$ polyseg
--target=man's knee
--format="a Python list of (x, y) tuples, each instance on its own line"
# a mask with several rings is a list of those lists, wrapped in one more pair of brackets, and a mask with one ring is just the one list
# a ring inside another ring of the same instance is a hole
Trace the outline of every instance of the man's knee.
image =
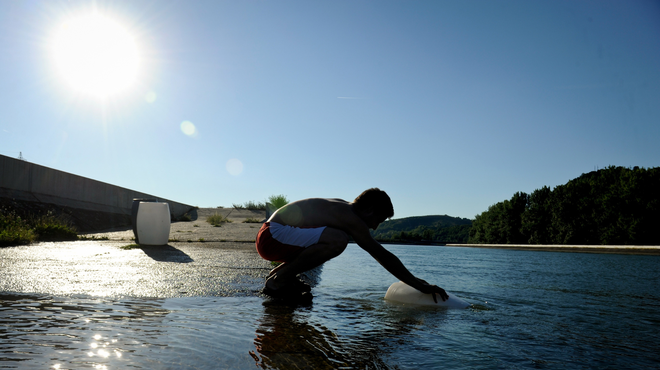
[(349, 241), (349, 238), (347, 234), (341, 230), (328, 227), (326, 227), (321, 236), (320, 243), (326, 244), (326, 248), (328, 248), (334, 256), (340, 255), (346, 248)]

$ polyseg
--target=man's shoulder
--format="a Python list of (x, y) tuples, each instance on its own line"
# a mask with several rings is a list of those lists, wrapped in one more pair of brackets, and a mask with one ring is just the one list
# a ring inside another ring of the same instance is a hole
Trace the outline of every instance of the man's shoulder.
[(339, 198), (309, 198), (293, 202), (301, 205), (308, 205), (314, 207), (333, 207), (346, 208), (350, 208), (351, 203)]
[(300, 200), (302, 201), (324, 201), (331, 202), (348, 203), (350, 203), (342, 199), (338, 198), (324, 198), (318, 197), (320, 198), (310, 198)]
[(335, 213), (340, 214), (344, 216), (349, 213), (353, 213), (352, 203), (346, 201), (341, 199), (334, 199), (328, 198), (323, 200), (326, 210)]

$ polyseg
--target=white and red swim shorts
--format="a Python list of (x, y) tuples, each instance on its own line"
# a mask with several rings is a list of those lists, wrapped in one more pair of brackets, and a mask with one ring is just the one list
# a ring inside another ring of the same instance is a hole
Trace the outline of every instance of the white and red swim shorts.
[(257, 236), (256, 243), (256, 248), (260, 256), (266, 260), (280, 262), (288, 262), (292, 260), (307, 247), (318, 243), (325, 227), (309, 227), (304, 228), (294, 227), (273, 222), (267, 222), (262, 225)]

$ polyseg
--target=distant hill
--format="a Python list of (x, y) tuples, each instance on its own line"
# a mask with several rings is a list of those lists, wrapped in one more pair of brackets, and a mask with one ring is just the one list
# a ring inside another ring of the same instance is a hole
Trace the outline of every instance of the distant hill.
[(382, 234), (394, 231), (410, 231), (420, 226), (424, 226), (430, 228), (440, 228), (461, 225), (471, 225), (472, 221), (468, 219), (453, 217), (446, 215), (431, 215), (427, 216), (417, 216), (398, 219), (387, 220), (380, 225), (377, 230), (377, 234)]
[(386, 221), (381, 224), (376, 231), (372, 231), (372, 234), (376, 240), (382, 241), (399, 242), (434, 242), (438, 243), (449, 242), (466, 243), (472, 223), (469, 219), (454, 217), (446, 215), (430, 215), (428, 216), (419, 216), (396, 219)]

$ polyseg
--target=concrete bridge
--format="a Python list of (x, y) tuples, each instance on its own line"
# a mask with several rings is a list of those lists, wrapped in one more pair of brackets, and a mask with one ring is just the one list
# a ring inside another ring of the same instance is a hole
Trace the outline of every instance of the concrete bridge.
[(30, 209), (42, 209), (52, 206), (70, 216), (80, 231), (96, 231), (126, 226), (131, 226), (131, 206), (134, 198), (144, 198), (155, 199), (160, 202), (168, 202), (172, 220), (176, 220), (187, 213), (194, 219), (196, 218), (196, 207), (148, 194), (128, 189), (53, 169), (35, 164), (22, 160), (0, 155), (0, 199), (3, 205), (10, 205), (24, 207)]

